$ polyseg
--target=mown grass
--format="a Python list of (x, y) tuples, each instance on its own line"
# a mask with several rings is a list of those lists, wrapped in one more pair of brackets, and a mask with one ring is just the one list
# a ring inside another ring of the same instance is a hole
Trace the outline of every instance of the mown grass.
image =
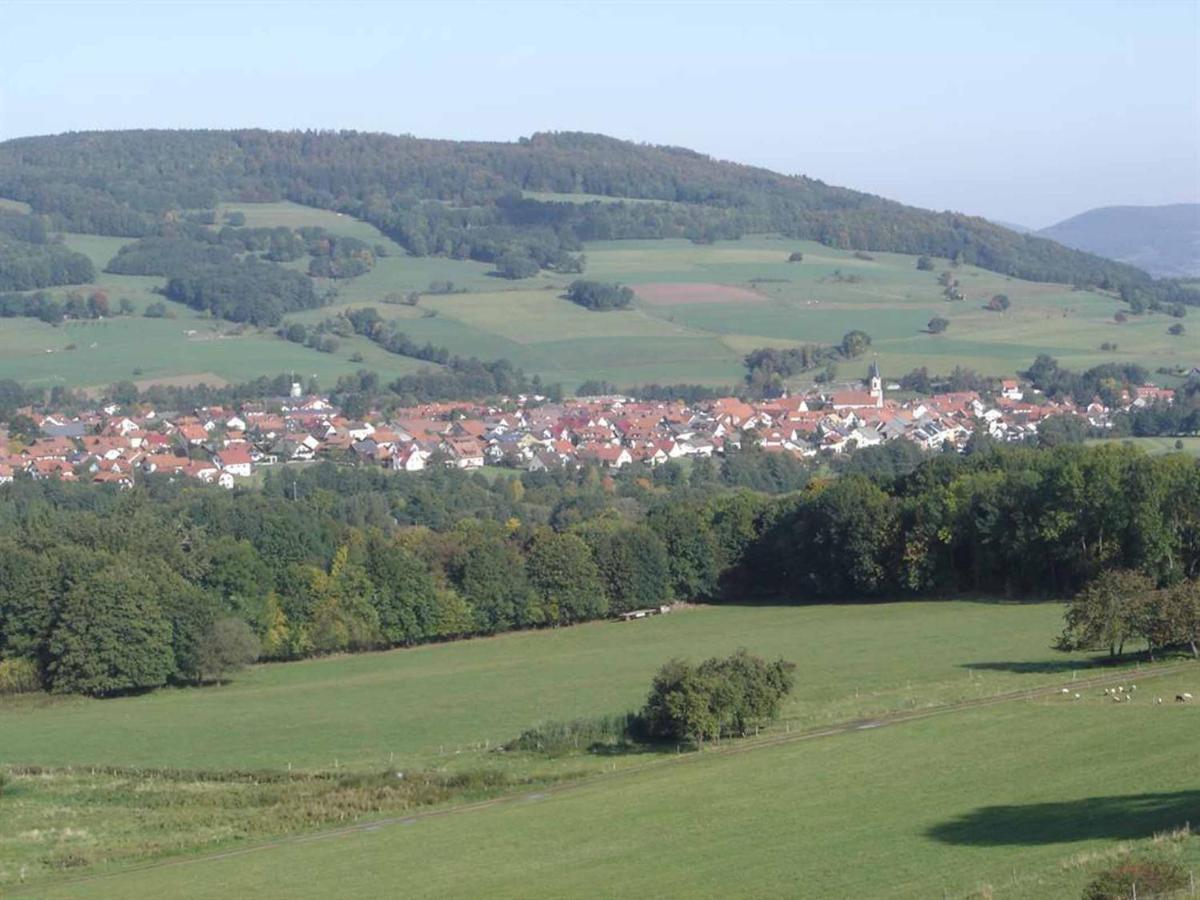
[(1148, 701), (1114, 705), (1095, 688), (1080, 702), (1054, 697), (952, 713), (895, 726), (748, 750), (744, 747), (666, 758), (638, 771), (605, 776), (566, 792), (548, 791), (490, 807), (232, 857), (98, 880), (42, 893), (42, 897), (216, 897), (249, 890), (264, 898), (359, 895), (532, 897), (658, 895), (725, 896), (1074, 898), (1097, 871), (1132, 853), (1163, 852), (1200, 872), (1200, 840), (1184, 831), (1154, 839), (1196, 820), (1200, 805), (1193, 764), (1197, 710), (1193, 706), (1148, 703), (1149, 692), (1173, 693), (1196, 685), (1198, 672), (1140, 684)]
[(634, 623), (605, 622), (386, 652), (258, 666), (219, 688), (161, 690), (144, 696), (105, 700), (23, 697), (0, 701), (0, 764), (145, 766), (196, 769), (374, 769), (393, 764), (422, 768), (450, 764), (472, 747), (505, 743), (537, 723), (621, 713), (641, 706), (655, 670), (673, 656), (698, 660), (743, 648), (766, 658), (783, 657), (798, 663), (798, 687), (783, 709), (784, 727), (796, 728), (971, 698), (1069, 678), (1088, 667), (1088, 657), (1057, 654), (1048, 648), (1061, 625), (1061, 605), (947, 601), (835, 606), (701, 607)]

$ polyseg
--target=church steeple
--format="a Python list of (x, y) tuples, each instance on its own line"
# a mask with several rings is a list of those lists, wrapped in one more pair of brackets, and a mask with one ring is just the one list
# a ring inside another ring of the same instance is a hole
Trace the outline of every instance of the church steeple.
[(881, 376), (877, 360), (871, 362), (869, 385), (869, 394), (876, 399), (878, 405), (882, 405), (883, 393), (883, 388)]

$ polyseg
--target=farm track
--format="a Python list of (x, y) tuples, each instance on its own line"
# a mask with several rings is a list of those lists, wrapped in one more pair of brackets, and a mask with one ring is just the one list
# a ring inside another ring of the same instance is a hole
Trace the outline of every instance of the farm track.
[(1127, 669), (1061, 684), (1000, 693), (996, 695), (844, 722), (792, 732), (774, 733), (707, 747), (701, 752), (673, 755), (544, 787), (536, 790), (511, 793), (483, 800), (366, 821), (320, 831), (287, 835), (246, 846), (216, 852), (170, 858), (61, 881), (9, 888), (8, 896), (28, 896), (48, 887), (62, 887), (110, 879), (138, 872), (212, 862), (287, 846), (299, 845), (394, 827), (415, 825), (422, 821), (470, 813), (497, 807), (532, 803), (672, 765), (682, 765), (720, 755), (740, 754), (806, 741), (878, 729), (953, 713), (1008, 703), (1057, 696), (1067, 686), (1072, 692), (1103, 687), (1135, 679), (1142, 681), (1200, 669), (1197, 663), (1191, 661), (1149, 668)]

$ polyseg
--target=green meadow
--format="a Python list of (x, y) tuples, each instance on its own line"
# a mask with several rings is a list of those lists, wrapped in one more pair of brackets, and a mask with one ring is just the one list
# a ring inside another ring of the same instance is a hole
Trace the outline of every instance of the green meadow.
[[(762, 235), (701, 246), (683, 240), (597, 242), (586, 245), (586, 277), (638, 286), (714, 285), (754, 292), (729, 302), (699, 302), (687, 292), (668, 305), (639, 298), (629, 310), (596, 313), (574, 306), (559, 296), (572, 277), (546, 273), (516, 282), (493, 277), (487, 264), (433, 257), (413, 258), (372, 226), (337, 213), (285, 203), (225, 204), (219, 211), (242, 210), (249, 225), (317, 226), (366, 241), (386, 251), (371, 272), (348, 281), (318, 285), (338, 292), (329, 307), (292, 315), (287, 320), (313, 324), (342, 309), (373, 304), (387, 318), (400, 318), (411, 337), (485, 359), (503, 357), (531, 373), (573, 389), (584, 380), (600, 378), (620, 384), (694, 382), (724, 387), (741, 381), (743, 356), (755, 347), (837, 342), (850, 329), (866, 330), (886, 376), (896, 377), (920, 365), (941, 373), (961, 364), (990, 375), (1009, 375), (1027, 366), (1038, 353), (1049, 353), (1076, 370), (1105, 362), (1137, 362), (1153, 370), (1163, 366), (1190, 366), (1200, 361), (1200, 345), (1194, 335), (1169, 336), (1164, 316), (1141, 316), (1118, 325), (1112, 317), (1123, 305), (1113, 296), (1017, 280), (967, 265), (953, 270), (966, 300), (946, 302), (936, 276), (950, 265), (937, 259), (935, 272), (916, 271), (915, 257), (875, 252), (868, 261), (818, 244)], [(175, 319), (146, 320), (139, 313), (159, 297), (160, 278), (109, 275), (101, 272), (125, 239), (67, 234), (67, 244), (91, 257), (99, 272), (97, 283), (115, 300), (130, 298), (137, 316), (54, 327), (30, 320), (0, 321), (0, 375), (39, 385), (101, 386), (126, 377), (140, 382), (237, 380), (289, 370), (327, 382), (365, 366), (388, 378), (420, 368), (416, 361), (386, 353), (359, 336), (341, 340), (337, 353), (324, 354), (282, 341), (271, 332), (206, 318), (181, 305), (167, 303)], [(392, 295), (426, 291), (433, 281), (451, 281), (462, 294), (423, 295), (417, 307), (384, 302)], [(1007, 294), (1013, 305), (1004, 314), (985, 311), (982, 305), (996, 293)], [(930, 336), (924, 327), (936, 315), (950, 320), (946, 333)], [(843, 363), (841, 378), (859, 377), (858, 366)], [(803, 263), (785, 261), (795, 249), (804, 252)], [(584, 203), (586, 195), (561, 195)]]
[[(1096, 870), (1133, 853), (1163, 855), (1200, 870), (1200, 837), (1165, 834), (1195, 818), (1200, 802), (1193, 769), (1186, 765), (1196, 726), (1194, 709), (1150, 705), (1113, 709), (1104, 703), (1035, 702), (964, 713), (865, 732), (732, 753), (715, 752), (668, 760), (645, 771), (602, 778), (573, 791), (528, 793), (508, 803), (228, 856), (89, 881), (40, 894), (46, 897), (223, 897), (249, 891), (264, 898), (359, 896), (548, 898), (574, 896), (783, 896), (881, 898), (942, 897), (1075, 898)], [(1121, 734), (1120, 752), (1113, 752), (1113, 732)]]
[[(1192, 762), (1198, 707), (1152, 700), (1200, 686), (1200, 667), (1157, 679), (1133, 667), (1123, 674), (1139, 687), (1136, 702), (1113, 705), (1097, 687), (1083, 688), (1080, 701), (1057, 693), (938, 713), (947, 704), (1120, 673), (1048, 648), (1061, 623), (1061, 604), (948, 601), (865, 605), (701, 607), (635, 623), (602, 623), (380, 653), (258, 666), (220, 687), (168, 690), (122, 699), (12, 698), (0, 704), (0, 769), (16, 773), (0, 801), (0, 888), (17, 888), (21, 870), (37, 897), (217, 897), (253, 892), (269, 898), (362, 895), (538, 897), (621, 896), (637, 891), (705, 896), (965, 897), (987, 885), (996, 898), (1076, 897), (1092, 871), (1129, 851), (1169, 854), (1200, 868), (1200, 841), (1191, 836), (1153, 842), (1154, 835), (1196, 820), (1200, 802)], [(536, 723), (620, 712), (640, 705), (654, 670), (667, 659), (728, 653), (739, 646), (797, 662), (797, 686), (770, 734), (693, 753), (572, 754), (560, 759), (496, 749)], [(273, 784), (280, 778), (393, 772), (493, 775), (491, 788), (357, 806), (319, 781)], [(825, 725), (866, 719), (867, 728), (797, 740)], [(367, 827), (315, 840), (290, 840), (348, 825)], [(482, 800), (486, 805), (431, 818), (424, 813)], [(915, 720), (870, 727), (881, 716), (917, 713)], [(180, 865), (131, 871), (163, 859)]]

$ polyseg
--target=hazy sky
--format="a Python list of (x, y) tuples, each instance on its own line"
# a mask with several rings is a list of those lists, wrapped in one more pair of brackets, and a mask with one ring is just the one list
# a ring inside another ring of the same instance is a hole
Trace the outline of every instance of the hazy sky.
[(927, 207), (956, 209), (1040, 227), (1093, 206), (1200, 200), (1200, 3), (1139, 2), (753, 3), (343, 3), (28, 3), (0, 0), (0, 138), (86, 129), (142, 127), (356, 128), (436, 137), (510, 140), (540, 130), (589, 130), (646, 142), (684, 145), (723, 158), (811, 176)]

